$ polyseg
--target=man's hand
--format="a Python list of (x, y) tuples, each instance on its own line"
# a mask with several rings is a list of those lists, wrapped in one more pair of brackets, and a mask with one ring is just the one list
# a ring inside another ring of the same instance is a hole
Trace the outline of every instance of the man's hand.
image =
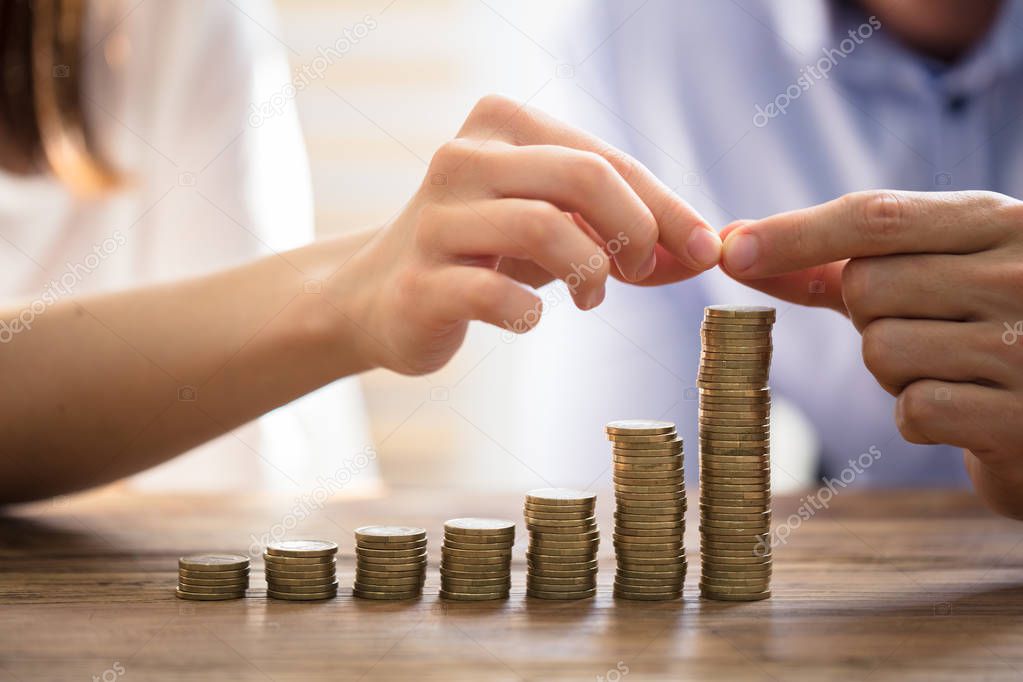
[(930, 193), (871, 191), (851, 194), (818, 206), (731, 225), (724, 229), (723, 267), (731, 276), (759, 290), (796, 303), (829, 307), (847, 315), (862, 335), (863, 362), (885, 389), (897, 397), (896, 422), (906, 440), (916, 443), (946, 443), (966, 448), (966, 464), (979, 493), (1000, 513), (1023, 518), (1023, 202), (991, 192)]
[(589, 310), (603, 300), (607, 276), (642, 284), (659, 284), (686, 279), (719, 263), (720, 239), (701, 217), (639, 163), (597, 139), (510, 100), (494, 96), (482, 99), (470, 114), (456, 138), (442, 146), (433, 157), (421, 187), (400, 215), (383, 228), (340, 275), (334, 286), (339, 302), (358, 290), (361, 302), (349, 314), (366, 330), (373, 364), (405, 373), (424, 373), (441, 367), (460, 346), (469, 320), (481, 320), (521, 334), (538, 323), (542, 301), (522, 283), (535, 288), (556, 278), (566, 282), (578, 307)]

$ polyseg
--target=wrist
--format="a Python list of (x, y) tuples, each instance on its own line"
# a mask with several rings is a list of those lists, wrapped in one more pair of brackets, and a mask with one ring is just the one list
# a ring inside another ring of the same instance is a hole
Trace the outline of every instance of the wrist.
[(375, 230), (322, 241), (300, 250), (302, 256), (299, 264), (302, 279), (299, 296), (304, 342), (314, 356), (327, 363), (332, 374), (331, 380), (379, 367), (378, 349), (373, 337), (372, 300), (374, 287), (369, 285), (372, 272), (366, 272), (365, 255), (362, 248), (375, 234)]

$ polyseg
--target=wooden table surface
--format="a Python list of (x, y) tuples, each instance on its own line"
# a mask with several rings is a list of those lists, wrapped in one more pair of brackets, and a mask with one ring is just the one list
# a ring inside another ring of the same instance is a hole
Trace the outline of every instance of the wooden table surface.
[[(991, 516), (966, 493), (924, 492), (840, 493), (830, 506), (795, 528), (786, 544), (775, 549), (772, 599), (763, 602), (732, 604), (699, 599), (695, 505), (690, 506), (688, 541), (690, 568), (684, 600), (662, 603), (626, 602), (611, 597), (610, 495), (602, 494), (599, 509), (604, 537), (598, 595), (592, 600), (564, 603), (525, 598), (521, 524), (511, 599), (492, 603), (448, 603), (437, 598), (440, 530), (445, 518), (463, 515), (497, 515), (520, 520), (521, 498), (403, 490), (380, 499), (333, 502), (318, 510), (310, 500), (244, 497), (93, 496), (8, 510), (0, 521), (0, 680), (295, 680), (338, 679), (539, 680), (762, 679), (766, 680), (1023, 679), (1023, 524)], [(255, 561), (248, 598), (226, 602), (187, 602), (175, 599), (176, 557), (196, 550), (240, 551), (288, 525), (288, 536), (333, 539), (341, 544), (341, 592), (335, 601), (294, 603), (266, 600), (260, 561)], [(351, 597), (353, 528), (363, 523), (418, 523), (430, 530), (431, 562), (424, 598), (400, 603), (363, 601)], [(798, 498), (775, 499), (775, 525), (797, 509)]]

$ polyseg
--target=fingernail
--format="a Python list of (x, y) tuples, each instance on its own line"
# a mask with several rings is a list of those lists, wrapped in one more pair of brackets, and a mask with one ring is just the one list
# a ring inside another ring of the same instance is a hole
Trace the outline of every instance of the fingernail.
[(605, 299), (605, 288), (602, 286), (589, 292), (580, 303), (583, 310), (589, 310), (599, 305)]
[(746, 271), (754, 265), (759, 255), (759, 246), (757, 236), (747, 233), (739, 233), (731, 236), (726, 240), (724, 248), (724, 263), (727, 269), (736, 274)]
[(717, 233), (707, 229), (695, 229), (687, 241), (686, 249), (689, 256), (696, 265), (704, 269), (712, 267), (718, 263), (721, 255), (721, 241)]
[(650, 255), (637, 270), (635, 280), (633, 281), (639, 281), (644, 279), (650, 275), (654, 270), (656, 266), (656, 250), (650, 254)]

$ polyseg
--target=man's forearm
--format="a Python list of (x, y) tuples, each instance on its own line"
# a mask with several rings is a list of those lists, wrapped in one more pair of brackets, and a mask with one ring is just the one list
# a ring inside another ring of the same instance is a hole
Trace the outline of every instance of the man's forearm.
[(22, 501), (80, 489), (147, 468), (225, 432), (334, 379), (366, 369), (350, 337), (358, 333), (335, 299), (329, 301), (319, 281), (328, 278), (358, 244), (349, 239), (309, 247), (202, 278), (147, 288), (57, 302), (0, 349), (2, 456), (0, 460), (0, 502)]

